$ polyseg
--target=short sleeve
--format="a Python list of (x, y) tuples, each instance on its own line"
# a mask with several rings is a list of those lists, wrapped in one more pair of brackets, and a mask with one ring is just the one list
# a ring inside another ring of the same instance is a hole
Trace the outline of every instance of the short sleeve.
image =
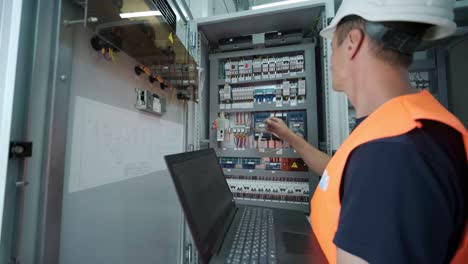
[(371, 263), (443, 263), (447, 261), (447, 249), (451, 234), (454, 229), (453, 208), (450, 204), (450, 184), (444, 182), (445, 176), (435, 175), (430, 165), (408, 144), (391, 142), (381, 142), (377, 141), (365, 144), (356, 149), (349, 158), (345, 171), (342, 186), (342, 204), (339, 222), (339, 226), (334, 239), (336, 246)]

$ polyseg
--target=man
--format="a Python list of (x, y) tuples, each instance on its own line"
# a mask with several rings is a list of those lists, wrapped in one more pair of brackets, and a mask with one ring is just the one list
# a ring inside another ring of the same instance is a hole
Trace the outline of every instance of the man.
[(332, 72), (334, 89), (346, 93), (356, 110), (357, 126), (332, 158), (309, 145), (301, 138), (293, 134), (280, 119), (272, 118), (266, 121), (267, 129), (288, 142), (303, 158), (312, 170), (323, 175), (311, 202), (311, 225), (321, 247), (330, 263), (468, 263), (468, 236), (467, 229), (468, 195), (468, 133), (464, 126), (426, 91), (414, 92), (408, 78), (408, 67), (412, 62), (412, 54), (422, 40), (432, 40), (444, 38), (452, 34), (456, 28), (453, 18), (453, 0), (344, 0), (331, 25), (320, 33), (324, 38), (332, 38)]

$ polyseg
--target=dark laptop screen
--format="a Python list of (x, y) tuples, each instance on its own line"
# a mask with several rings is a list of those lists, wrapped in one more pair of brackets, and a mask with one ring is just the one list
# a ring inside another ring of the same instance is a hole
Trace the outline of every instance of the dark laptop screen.
[(195, 241), (204, 261), (210, 258), (214, 244), (219, 236), (224, 235), (224, 225), (229, 221), (228, 216), (235, 206), (232, 194), (230, 191), (213, 149), (199, 151), (167, 156), (165, 158), (175, 184), (177, 192), (187, 218), (188, 223)]

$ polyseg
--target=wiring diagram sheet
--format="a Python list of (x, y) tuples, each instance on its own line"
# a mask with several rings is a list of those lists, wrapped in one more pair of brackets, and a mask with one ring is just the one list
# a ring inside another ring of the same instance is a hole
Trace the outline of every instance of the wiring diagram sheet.
[(75, 192), (136, 177), (147, 175), (157, 171), (166, 170), (164, 155), (173, 154), (183, 151), (183, 125), (152, 116), (116, 107), (81, 97), (76, 97), (70, 154), (69, 167), (68, 192)]

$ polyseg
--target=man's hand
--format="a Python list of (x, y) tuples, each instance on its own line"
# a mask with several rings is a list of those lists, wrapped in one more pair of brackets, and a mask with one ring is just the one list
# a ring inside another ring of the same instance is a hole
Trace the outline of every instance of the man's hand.
[(267, 131), (284, 140), (287, 141), (288, 135), (293, 134), (289, 129), (282, 119), (276, 118), (277, 117), (272, 117), (265, 120), (266, 128)]
[(284, 120), (277, 118), (273, 117), (266, 120), (265, 121), (267, 131), (274, 134), (274, 135), (288, 143), (291, 147), (297, 151), (305, 162), (313, 171), (319, 175), (321, 175), (325, 169), (330, 159), (330, 157), (324, 153), (312, 146), (302, 137), (297, 135), (291, 131), (283, 121)]

